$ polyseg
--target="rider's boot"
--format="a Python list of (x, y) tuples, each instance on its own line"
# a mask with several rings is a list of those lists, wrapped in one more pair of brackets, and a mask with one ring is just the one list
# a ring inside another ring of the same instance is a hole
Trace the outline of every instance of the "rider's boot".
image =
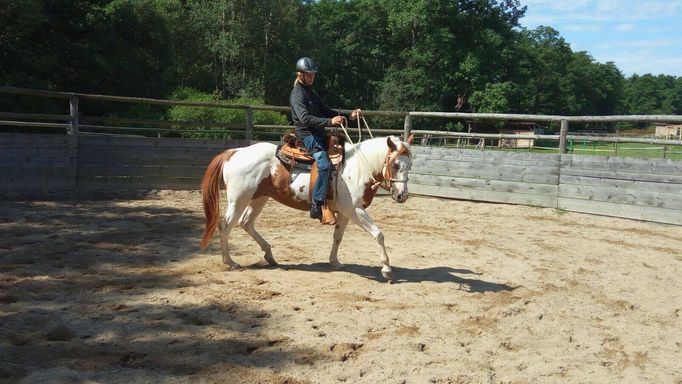
[(310, 218), (322, 220), (322, 207), (323, 203), (318, 201), (313, 200), (311, 203), (310, 210)]

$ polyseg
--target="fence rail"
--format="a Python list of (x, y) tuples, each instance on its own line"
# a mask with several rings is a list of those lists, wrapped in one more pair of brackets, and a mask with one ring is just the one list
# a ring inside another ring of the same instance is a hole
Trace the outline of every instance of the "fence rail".
[[(212, 130), (211, 133), (230, 133), (243, 134), (244, 139), (251, 140), (255, 134), (270, 135), (294, 128), (288, 125), (274, 125), (256, 124), (253, 117), (253, 112), (258, 110), (269, 111), (290, 112), (290, 106), (277, 106), (180, 101), (148, 98), (48, 91), (6, 86), (1, 86), (0, 94), (6, 94), (65, 99), (69, 99), (70, 115), (0, 112), (0, 125), (24, 127), (67, 129), (70, 134), (76, 134), (81, 129), (98, 131), (165, 132), (187, 133), (198, 127), (225, 128), (225, 130)], [(608, 143), (633, 143), (668, 146), (682, 146), (682, 140), (667, 140), (643, 138), (590, 136), (569, 134), (569, 123), (604, 122), (653, 122), (682, 123), (682, 116), (672, 115), (575, 116), (481, 113), (399, 111), (376, 111), (368, 110), (363, 112), (368, 116), (400, 117), (404, 119), (402, 133), (405, 138), (411, 133), (423, 136), (429, 135), (447, 138), (475, 139), (540, 140), (559, 141), (558, 153), (568, 153), (569, 141), (586, 141)], [(130, 119), (89, 116), (81, 116), (79, 110), (80, 99), (125, 103), (229, 109), (242, 109), (246, 115), (244, 125), (215, 122), (166, 121), (142, 119)], [(560, 134), (556, 135), (518, 135), (473, 133), (421, 130), (412, 130), (413, 118), (433, 118), (504, 121), (543, 122), (557, 122), (561, 124)], [(402, 130), (382, 128), (373, 130), (378, 133), (399, 134)], [(340, 110), (347, 113), (351, 110)]]
[[(619, 144), (626, 143), (660, 146), (665, 156), (668, 146), (682, 146), (682, 141), (645, 138), (590, 136), (569, 134), (569, 123), (636, 121), (681, 123), (682, 116), (554, 116), (384, 111), (364, 111), (369, 116), (387, 116), (404, 118), (403, 129), (373, 129), (377, 133), (404, 134), (461, 139), (534, 140), (559, 141), (559, 154), (494, 151), (484, 152), (470, 149), (415, 146), (410, 189), (414, 194), (530, 205), (682, 225), (682, 161), (666, 159), (646, 159), (601, 157), (566, 154), (567, 148), (576, 142), (612, 143), (617, 153)], [(0, 125), (66, 130), (67, 135), (44, 134), (0, 133), (0, 179), (0, 193), (29, 192), (68, 189), (197, 189), (206, 164), (218, 152), (227, 148), (249, 145), (255, 134), (275, 133), (261, 130), (289, 130), (290, 126), (255, 124), (253, 112), (257, 110), (290, 111), (286, 107), (190, 102), (76, 93), (43, 91), (0, 86), (0, 93), (66, 99), (69, 103), (69, 114), (47, 114), (0, 112)], [(244, 124), (163, 121), (85, 116), (80, 115), (80, 100), (86, 100), (198, 107), (242, 109), (245, 114)], [(560, 122), (560, 135), (468, 133), (411, 129), (415, 118)], [(226, 132), (243, 134), (244, 140), (224, 140), (136, 137), (117, 135), (94, 135), (91, 131), (115, 132), (179, 132), (203, 127), (222, 129)]]
[[(480, 138), (503, 139), (522, 139), (545, 140), (559, 140), (561, 135), (518, 134), (496, 134), (474, 133), (422, 130), (417, 130), (413, 133), (435, 135), (444, 137), (463, 138)], [(668, 140), (648, 138), (605, 137), (601, 136), (594, 136), (570, 135), (566, 135), (567, 140), (581, 141), (582, 140), (598, 142), (621, 143), (635, 143), (648, 144), (671, 145), (677, 145), (682, 146), (682, 141), (676, 140)]]

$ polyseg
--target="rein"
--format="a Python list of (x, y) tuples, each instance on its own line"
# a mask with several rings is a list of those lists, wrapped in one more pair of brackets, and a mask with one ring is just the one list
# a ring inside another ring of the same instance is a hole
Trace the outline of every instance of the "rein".
[[(410, 179), (396, 179), (392, 177), (391, 167), (389, 165), (391, 153), (390, 148), (384, 159), (382, 172), (383, 180), (379, 181), (371, 174), (372, 182), (371, 190), (375, 190), (380, 187), (385, 190), (390, 192), (393, 187), (393, 183), (398, 182), (406, 183)], [(370, 169), (368, 162), (364, 155), (357, 148), (357, 144), (353, 142), (346, 128), (345, 124), (341, 121), (340, 125), (347, 139), (353, 146), (355, 153), (358, 154), (361, 160), (368, 169)], [(358, 118), (359, 143), (361, 139), (361, 133), (360, 120), (361, 117), (366, 127), (366, 128), (369, 133), (371, 138), (374, 138), (369, 127), (369, 126), (363, 116)]]

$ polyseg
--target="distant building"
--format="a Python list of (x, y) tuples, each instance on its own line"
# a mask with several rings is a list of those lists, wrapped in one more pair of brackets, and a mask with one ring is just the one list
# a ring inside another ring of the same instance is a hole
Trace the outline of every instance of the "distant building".
[[(535, 143), (535, 139), (531, 137), (537, 134), (544, 134), (544, 126), (531, 122), (507, 122), (500, 126), (495, 126), (494, 124), (479, 122), (472, 122), (469, 126), (470, 128), (469, 133), (476, 133), (509, 134), (518, 135), (519, 139), (485, 139), (485, 145), (497, 146), (505, 148), (533, 148)], [(524, 139), (523, 136), (530, 136)]]
[(662, 124), (660, 125), (656, 125), (655, 134), (656, 138), (662, 138), (670, 140), (682, 140), (682, 125), (678, 124), (673, 125), (669, 124)]

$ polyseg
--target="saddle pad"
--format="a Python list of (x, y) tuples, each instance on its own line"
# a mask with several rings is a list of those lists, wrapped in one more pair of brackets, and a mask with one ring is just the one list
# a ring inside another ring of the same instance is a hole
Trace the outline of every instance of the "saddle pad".
[(297, 148), (293, 148), (286, 144), (285, 144), (278, 148), (278, 154), (282, 157), (284, 157), (291, 160), (292, 158), (296, 162), (300, 162), (312, 164), (314, 161), (313, 157), (308, 154), (307, 150), (303, 149), (304, 150)]

